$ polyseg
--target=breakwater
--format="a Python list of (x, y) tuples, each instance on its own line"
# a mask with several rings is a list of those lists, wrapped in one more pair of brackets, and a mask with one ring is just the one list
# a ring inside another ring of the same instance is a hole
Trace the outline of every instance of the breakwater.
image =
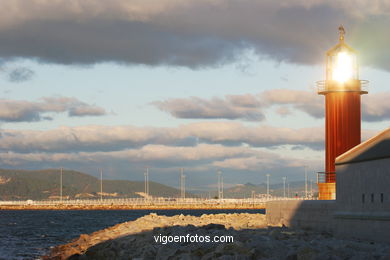
[[(390, 255), (390, 245), (382, 243), (369, 243), (362, 241), (346, 240), (335, 238), (331, 233), (323, 233), (307, 230), (296, 230), (284, 227), (267, 227), (266, 219), (264, 214), (216, 214), (204, 215), (197, 217), (188, 215), (162, 216), (152, 213), (136, 220), (123, 223), (88, 235), (83, 234), (73, 242), (55, 247), (45, 259), (276, 259), (388, 259)], [(182, 241), (163, 244), (154, 238), (158, 237), (173, 236), (189, 236), (230, 237), (234, 239), (227, 242), (217, 242), (205, 243)]]
[(59, 204), (57, 205), (6, 205), (0, 206), (0, 210), (197, 210), (204, 209), (204, 210), (211, 209), (209, 210), (216, 209), (265, 209), (265, 204), (223, 204), (201, 205), (186, 204), (176, 205), (63, 205)]
[(75, 200), (53, 201), (34, 201), (30, 200), (26, 201), (4, 201), (0, 202), (0, 210), (170, 210), (177, 209), (181, 210), (192, 209), (265, 209), (265, 199), (225, 199), (221, 200), (215, 199), (188, 199), (154, 199), (150, 200), (146, 199), (119, 199), (97, 200)]

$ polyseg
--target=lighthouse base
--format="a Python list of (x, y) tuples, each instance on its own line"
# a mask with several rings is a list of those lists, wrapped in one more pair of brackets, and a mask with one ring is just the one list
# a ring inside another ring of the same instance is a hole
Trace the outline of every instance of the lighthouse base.
[(321, 200), (335, 200), (336, 198), (336, 183), (318, 183), (319, 196), (318, 199)]

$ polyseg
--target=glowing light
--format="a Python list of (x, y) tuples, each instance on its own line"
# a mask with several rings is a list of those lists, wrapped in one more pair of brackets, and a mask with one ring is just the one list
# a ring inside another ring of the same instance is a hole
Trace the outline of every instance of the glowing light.
[(351, 79), (352, 79), (353, 73), (353, 63), (352, 58), (348, 53), (344, 52), (340, 52), (339, 54), (338, 52), (336, 63), (333, 69), (332, 78), (337, 81), (341, 83), (343, 83)]

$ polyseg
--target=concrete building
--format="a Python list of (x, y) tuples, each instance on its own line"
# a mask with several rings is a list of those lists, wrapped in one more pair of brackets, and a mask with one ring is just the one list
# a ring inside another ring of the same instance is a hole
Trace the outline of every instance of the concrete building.
[(364, 237), (373, 240), (385, 240), (390, 241), (390, 127), (379, 134), (355, 147), (340, 156), (336, 160), (336, 176), (337, 180), (336, 191), (337, 196), (336, 205), (336, 210), (334, 216), (336, 220), (336, 231), (341, 234), (347, 233), (357, 237)]
[(266, 204), (267, 221), (269, 225), (283, 225), (302, 228), (309, 228), (321, 231), (329, 231), (340, 237), (356, 238), (375, 241), (390, 242), (390, 127), (379, 134), (353, 148), (336, 158), (336, 200), (310, 201), (274, 201)]

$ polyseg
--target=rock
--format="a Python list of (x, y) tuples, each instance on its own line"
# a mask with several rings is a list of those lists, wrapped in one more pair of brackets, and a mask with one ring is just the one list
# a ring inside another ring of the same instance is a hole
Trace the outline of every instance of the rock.
[(209, 224), (205, 226), (202, 227), (207, 230), (214, 229), (214, 230), (216, 229), (218, 230), (225, 229), (225, 226), (221, 224), (216, 224), (210, 223), (212, 224)]
[(287, 260), (298, 260), (298, 257), (296, 253), (292, 253), (294, 254), (290, 254), (284, 259)]
[(225, 244), (221, 244), (216, 248), (215, 252), (220, 254), (223, 255), (238, 255), (236, 254), (245, 255), (252, 255), (251, 251), (250, 249), (245, 247), (243, 243), (239, 242), (235, 242), (233, 243)]
[(72, 255), (67, 259), (69, 260), (79, 260), (81, 255), (77, 253), (73, 255)]
[(280, 229), (275, 228), (273, 229), (269, 232), (269, 236), (274, 239), (279, 239), (280, 235), (281, 234)]
[(215, 256), (214, 252), (210, 252), (206, 254), (201, 257), (201, 260), (207, 260), (214, 259), (214, 254)]
[(79, 238), (80, 241), (86, 241), (91, 237), (89, 235), (85, 234), (81, 234)]
[(70, 256), (74, 256), (75, 258), (73, 259), (78, 259), (76, 258), (78, 254), (79, 256), (80, 254), (78, 253), (80, 253), (76, 248), (70, 247), (72, 248), (67, 249), (67, 253), (68, 252)]
[(243, 259), (239, 257), (238, 256), (236, 257), (234, 257), (230, 255), (225, 255), (221, 256), (215, 259), (224, 260), (228, 260)]
[(143, 253), (142, 255), (144, 259), (152, 259), (156, 257), (157, 252), (156, 248), (150, 245), (146, 245), (143, 249)]
[(368, 252), (372, 251), (373, 247), (373, 246), (362, 243), (351, 241), (346, 244), (347, 249), (348, 248), (354, 249), (352, 250), (356, 251), (363, 251)]
[(385, 255), (384, 255), (380, 258), (378, 259), (383, 260), (390, 260), (390, 253)]
[[(325, 259), (337, 260), (346, 259), (373, 259), (390, 260), (390, 245), (377, 243), (373, 244), (338, 239), (327, 233), (321, 233), (310, 231), (295, 230), (285, 227), (265, 227), (266, 221), (264, 214), (204, 214), (200, 217), (179, 215), (170, 217), (160, 216), (155, 213), (151, 213), (134, 221), (123, 223), (88, 235), (83, 234), (77, 239), (65, 245), (53, 248), (51, 256), (44, 259), (138, 259), (193, 259), (197, 260), (218, 259), (275, 259), (298, 260)], [(188, 234), (202, 236), (233, 236), (235, 242), (229, 243), (204, 243), (196, 242), (192, 243), (182, 242), (163, 244), (154, 240), (153, 236), (165, 236), (169, 235), (178, 236)]]
[(299, 249), (297, 253), (297, 260), (312, 260), (316, 258), (318, 254), (318, 252), (314, 249), (310, 247), (304, 247), (300, 249)]
[(160, 247), (157, 252), (155, 260), (166, 260), (175, 255), (177, 251), (177, 249), (168, 247)]
[(346, 247), (346, 246), (343, 242), (339, 242), (338, 245), (333, 248), (332, 253), (332, 254), (341, 258), (342, 259), (347, 259), (351, 257), (355, 254), (354, 250), (351, 249)]
[(176, 256), (175, 257), (174, 259), (187, 260), (193, 260), (194, 258), (195, 257), (191, 256), (192, 255), (188, 253), (184, 253)]

